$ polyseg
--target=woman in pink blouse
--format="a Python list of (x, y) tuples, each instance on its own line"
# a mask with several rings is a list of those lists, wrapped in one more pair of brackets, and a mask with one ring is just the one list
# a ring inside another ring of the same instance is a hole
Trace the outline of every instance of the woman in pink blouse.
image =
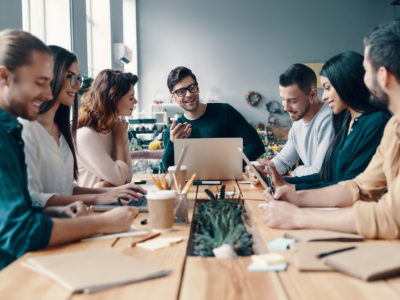
[(120, 118), (122, 116), (130, 116), (136, 103), (134, 86), (138, 80), (137, 76), (130, 73), (107, 69), (100, 72), (95, 79), (90, 89), (82, 98), (82, 106), (79, 112), (77, 136), (76, 141), (77, 147), (78, 169), (78, 184), (85, 187), (118, 186), (130, 182), (132, 178), (132, 164), (129, 150), (128, 131), (128, 123)]

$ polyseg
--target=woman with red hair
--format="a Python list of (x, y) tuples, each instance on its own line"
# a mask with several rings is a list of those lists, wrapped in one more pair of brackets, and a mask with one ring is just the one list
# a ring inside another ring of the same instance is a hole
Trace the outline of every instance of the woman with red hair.
[(126, 73), (119, 71), (106, 69), (100, 72), (95, 79), (89, 91), (82, 96), (82, 106), (79, 111), (78, 126), (76, 141), (77, 147), (78, 169), (78, 184), (85, 187), (118, 186), (130, 182), (132, 178), (132, 165), (129, 148), (128, 131), (128, 123), (119, 117), (124, 116), (130, 116), (137, 101), (135, 94), (134, 86), (138, 80), (137, 76), (130, 73)]

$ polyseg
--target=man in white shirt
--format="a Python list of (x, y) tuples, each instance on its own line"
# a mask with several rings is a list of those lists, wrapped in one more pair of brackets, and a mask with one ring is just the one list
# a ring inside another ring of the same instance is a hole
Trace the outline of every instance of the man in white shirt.
[(302, 176), (317, 173), (320, 171), (326, 152), (334, 135), (334, 131), (332, 119), (332, 112), (327, 105), (320, 101), (317, 94), (317, 80), (314, 71), (310, 68), (302, 64), (294, 64), (281, 74), (279, 79), (280, 85), (279, 89), (284, 109), (288, 112), (290, 119), (294, 121), (289, 132), (287, 143), (278, 155), (271, 160), (281, 175), (287, 174), (290, 169), (301, 159), (303, 165), (297, 167), (293, 172), (293, 176)]

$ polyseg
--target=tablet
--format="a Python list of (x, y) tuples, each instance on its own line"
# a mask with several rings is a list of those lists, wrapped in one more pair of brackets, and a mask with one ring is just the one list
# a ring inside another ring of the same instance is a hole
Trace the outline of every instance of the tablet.
[(244, 153), (240, 147), (237, 148), (240, 153), (242, 157), (245, 161), (246, 163), (251, 169), (256, 176), (257, 178), (265, 189), (269, 189), (270, 188), (266, 183), (262, 177), (250, 161)]

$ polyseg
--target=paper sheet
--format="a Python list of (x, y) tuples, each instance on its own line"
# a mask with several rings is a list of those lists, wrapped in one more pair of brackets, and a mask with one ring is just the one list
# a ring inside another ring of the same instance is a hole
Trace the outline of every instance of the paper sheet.
[(290, 238), (278, 238), (271, 241), (267, 244), (267, 246), (269, 249), (280, 250), (284, 250), (288, 249), (289, 245), (297, 240)]
[(110, 234), (100, 234), (85, 238), (80, 241), (88, 241), (106, 239), (123, 237), (136, 236), (138, 236), (145, 235), (149, 233), (148, 231), (140, 230), (136, 227), (132, 225), (129, 231), (125, 232)]

